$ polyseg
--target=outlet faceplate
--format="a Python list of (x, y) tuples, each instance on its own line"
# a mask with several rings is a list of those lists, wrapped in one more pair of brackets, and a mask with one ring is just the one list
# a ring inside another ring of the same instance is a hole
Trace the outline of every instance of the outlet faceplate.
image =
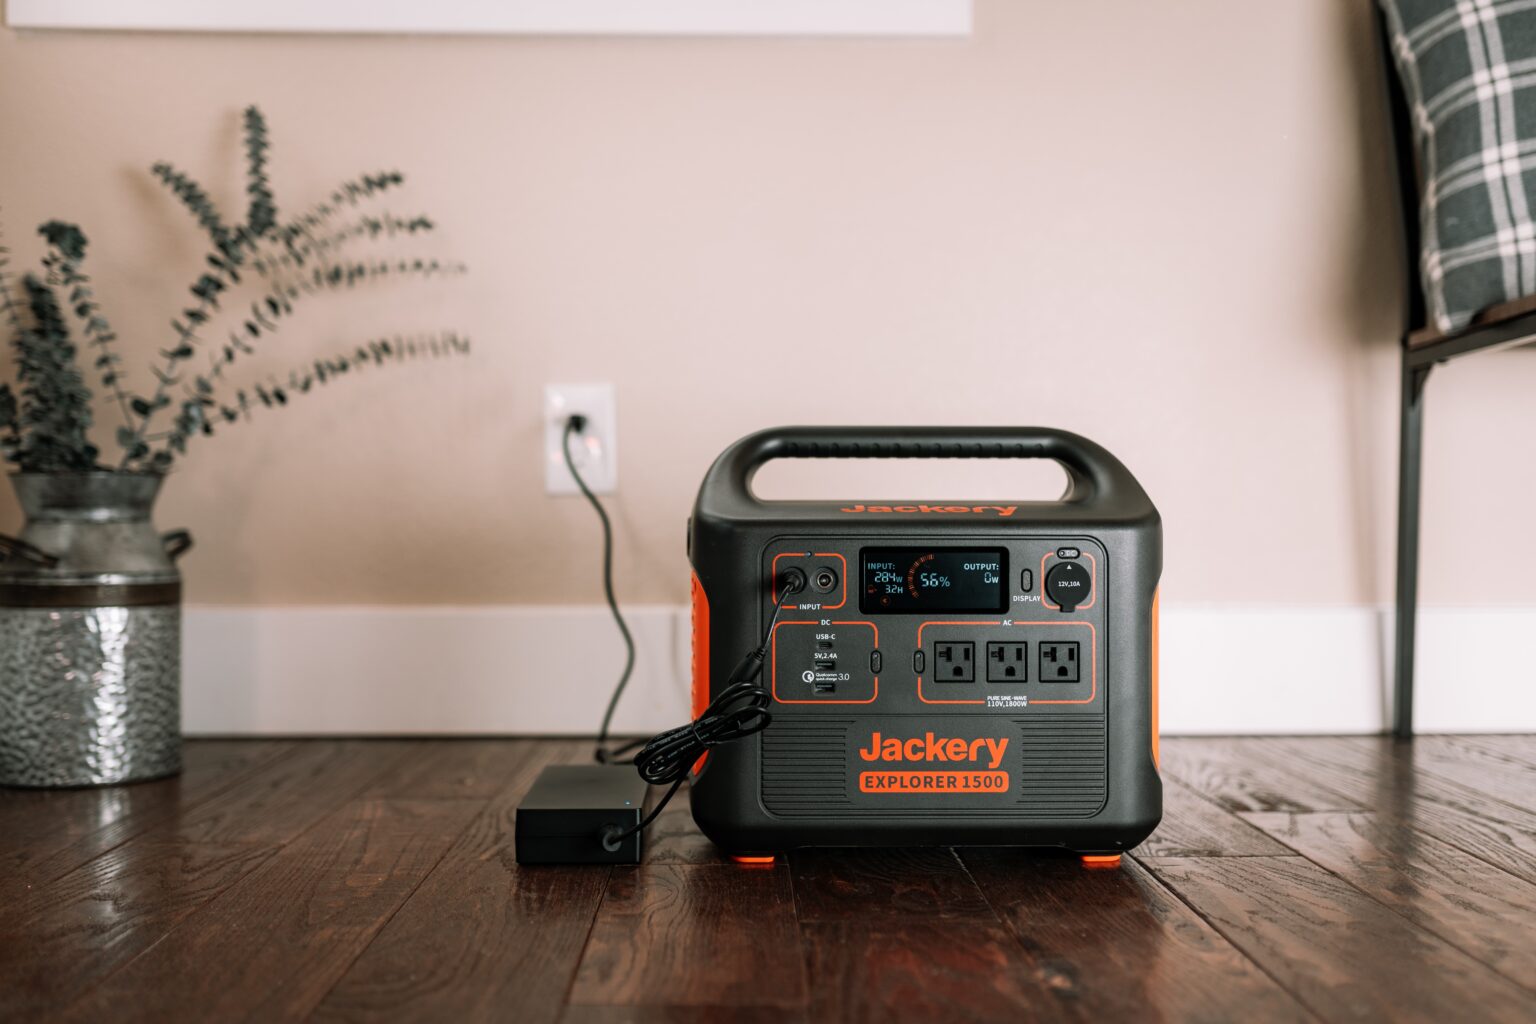
[(587, 420), (585, 431), (570, 441), (572, 458), (585, 481), (595, 494), (612, 494), (617, 484), (615, 389), (611, 383), (592, 384), (546, 385), (544, 406), (545, 420), (544, 438), (546, 492), (555, 495), (579, 494), (580, 490), (566, 466), (561, 449), (566, 421), (572, 414), (582, 414)]
[(934, 644), (933, 675), (935, 681), (949, 683), (968, 683), (975, 681), (974, 642), (969, 641), (949, 642), (941, 642)]
[(1080, 643), (1076, 641), (1039, 642), (1039, 681), (1049, 683), (1076, 683), (1081, 680)]
[(1011, 641), (989, 641), (986, 645), (986, 678), (989, 683), (1027, 683), (1027, 643)]

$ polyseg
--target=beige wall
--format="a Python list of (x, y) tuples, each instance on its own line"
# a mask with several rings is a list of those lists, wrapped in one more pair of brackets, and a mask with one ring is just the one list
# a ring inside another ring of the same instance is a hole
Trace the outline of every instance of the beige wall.
[[(192, 223), (146, 176), (151, 161), (171, 158), (232, 204), (240, 199), (236, 111), (256, 100), (273, 122), (273, 178), (290, 211), (354, 171), (398, 164), (412, 180), (391, 211), (428, 210), (444, 228), (425, 248), (467, 260), (472, 276), (446, 285), (390, 287), (342, 301), (318, 301), (251, 369), (272, 371), (379, 330), (457, 325), (475, 338), (473, 358), (359, 379), (199, 446), (168, 486), (162, 525), (193, 527), (200, 546), (186, 562), (194, 601), (223, 604), (589, 602), (596, 599), (595, 525), (580, 504), (542, 495), (540, 400), (545, 381), (614, 380), (620, 392), (620, 590), (631, 601), (683, 599), (682, 523), (709, 459), (737, 435), (774, 422), (1037, 422), (1084, 432), (1115, 450), (1140, 476), (1166, 517), (1169, 602), (1365, 603), (1389, 600), (1395, 441), (1396, 243), (1363, 0), (1031, 3), (977, 0), (977, 34), (968, 41), (454, 39), (0, 33), (0, 199), (12, 247), (35, 257), (31, 227), (49, 215), (78, 219), (92, 237), (98, 290), (141, 356), (156, 348), (202, 250)], [(1425, 589), (1430, 601), (1532, 603), (1536, 355), (1511, 352), (1439, 371), (1431, 384)], [(9, 496), (0, 500), (0, 529), (17, 522)]]

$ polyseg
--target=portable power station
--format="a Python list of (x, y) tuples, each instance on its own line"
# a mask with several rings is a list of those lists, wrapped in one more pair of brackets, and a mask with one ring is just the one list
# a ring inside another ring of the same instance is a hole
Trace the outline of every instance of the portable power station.
[[(726, 853), (748, 860), (803, 846), (993, 845), (1061, 847), (1081, 853), (1088, 864), (1111, 864), (1151, 833), (1162, 816), (1157, 762), (1157, 589), (1161, 567), (1161, 518), (1136, 479), (1106, 449), (1078, 435), (1046, 428), (793, 427), (760, 432), (735, 443), (716, 460), (702, 484), (689, 526), (693, 628), (693, 705), (696, 719), (724, 685), (735, 658), (767, 636), (761, 686), (771, 693), (771, 724), (755, 735), (711, 749), (693, 770), (691, 809), (699, 828)], [(1064, 466), (1070, 486), (1058, 501), (761, 501), (751, 492), (752, 477), (765, 462), (782, 458), (889, 458), (1052, 459)], [(773, 617), (787, 578), (800, 588)]]

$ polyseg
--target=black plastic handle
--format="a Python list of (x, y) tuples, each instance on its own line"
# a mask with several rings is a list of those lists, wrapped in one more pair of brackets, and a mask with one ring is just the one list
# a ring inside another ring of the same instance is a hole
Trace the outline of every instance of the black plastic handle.
[(711, 470), (709, 483), (726, 488), (742, 501), (757, 502), (751, 490), (752, 477), (767, 461), (783, 458), (863, 458), (1052, 459), (1063, 466), (1070, 481), (1063, 502), (1081, 503), (1135, 495), (1145, 497), (1138, 483), (1120, 461), (1098, 444), (1071, 432), (1041, 427), (884, 427), (790, 427), (769, 429), (745, 437), (724, 452)]
[(54, 568), (59, 562), (59, 558), (40, 549), (29, 543), (0, 533), (0, 561), (5, 561), (13, 558), (28, 561), (44, 568)]
[(178, 529), (166, 533), (161, 536), (161, 540), (168, 558), (174, 563), (193, 546), (193, 539), (189, 531), (185, 529)]

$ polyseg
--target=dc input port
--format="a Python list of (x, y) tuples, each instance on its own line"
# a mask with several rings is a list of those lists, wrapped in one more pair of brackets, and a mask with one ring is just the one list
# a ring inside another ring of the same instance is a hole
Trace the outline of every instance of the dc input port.
[(839, 577), (836, 571), (828, 567), (819, 567), (812, 572), (810, 580), (811, 589), (822, 594), (829, 593), (838, 587)]
[(797, 568), (791, 568), (780, 574), (778, 581), (778, 588), (783, 592), (790, 594), (799, 593), (806, 589), (807, 581), (805, 573)]

